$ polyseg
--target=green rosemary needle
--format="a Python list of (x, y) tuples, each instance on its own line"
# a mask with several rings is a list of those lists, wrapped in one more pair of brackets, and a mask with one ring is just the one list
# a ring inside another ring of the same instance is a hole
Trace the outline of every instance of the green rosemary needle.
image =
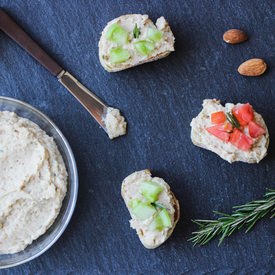
[(233, 127), (239, 129), (240, 127), (240, 125), (238, 121), (234, 115), (228, 112), (227, 114), (226, 112), (226, 117), (229, 122), (230, 122)]
[(136, 37), (136, 39), (140, 37), (139, 36), (141, 32), (140, 33), (140, 28), (137, 27), (137, 25), (136, 23), (133, 31), (133, 35), (135, 39)]
[(161, 204), (156, 202), (152, 202), (151, 205), (157, 208), (164, 209), (166, 209), (164, 208), (166, 207)]
[(275, 189), (268, 189), (263, 199), (250, 202), (243, 205), (233, 207), (233, 211), (232, 214), (226, 214), (215, 211), (212, 211), (217, 214), (222, 216), (216, 220), (202, 220), (198, 219), (193, 221), (195, 223), (199, 226), (198, 230), (192, 233), (193, 237), (188, 240), (192, 241), (194, 245), (205, 245), (213, 239), (218, 236), (220, 236), (219, 245), (222, 243), (225, 238), (230, 236), (234, 232), (244, 227), (246, 228), (246, 233), (251, 230), (258, 220), (269, 214), (272, 219), (275, 215)]

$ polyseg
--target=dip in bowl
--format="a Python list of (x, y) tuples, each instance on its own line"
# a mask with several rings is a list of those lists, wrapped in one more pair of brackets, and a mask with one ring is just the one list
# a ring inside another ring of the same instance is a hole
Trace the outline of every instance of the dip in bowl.
[(67, 182), (67, 191), (62, 203), (59, 213), (52, 224), (45, 233), (35, 240), (23, 250), (17, 253), (11, 254), (0, 254), (0, 268), (5, 268), (21, 264), (31, 260), (40, 255), (53, 245), (63, 232), (68, 224), (73, 212), (75, 205), (77, 196), (78, 184), (77, 170), (73, 154), (69, 145), (65, 138), (53, 122), (39, 111), (26, 103), (13, 99), (4, 97), (0, 97), (0, 112), (7, 111), (16, 113), (18, 117), (24, 118), (38, 125), (48, 136), (52, 137), (63, 159), (67, 172), (68, 177)]

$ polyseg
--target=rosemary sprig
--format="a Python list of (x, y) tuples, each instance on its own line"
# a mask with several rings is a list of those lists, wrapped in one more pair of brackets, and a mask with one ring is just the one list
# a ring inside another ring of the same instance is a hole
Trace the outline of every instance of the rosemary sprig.
[(141, 32), (140, 33), (140, 28), (137, 27), (137, 25), (136, 23), (133, 31), (133, 35), (135, 39), (136, 37), (136, 39), (140, 37), (139, 36)]
[(222, 216), (216, 220), (202, 220), (198, 219), (193, 221), (195, 223), (199, 226), (198, 230), (192, 233), (193, 237), (189, 239), (194, 245), (205, 245), (213, 239), (220, 235), (219, 246), (225, 238), (230, 236), (234, 232), (246, 226), (246, 233), (251, 230), (258, 220), (269, 214), (272, 219), (275, 215), (275, 189), (268, 189), (263, 199), (250, 202), (243, 205), (233, 207), (233, 213), (229, 215), (215, 211), (214, 213)]
[(240, 125), (238, 121), (234, 115), (228, 112), (227, 114), (226, 112), (226, 117), (228, 121), (232, 124), (233, 127), (239, 129), (240, 127)]

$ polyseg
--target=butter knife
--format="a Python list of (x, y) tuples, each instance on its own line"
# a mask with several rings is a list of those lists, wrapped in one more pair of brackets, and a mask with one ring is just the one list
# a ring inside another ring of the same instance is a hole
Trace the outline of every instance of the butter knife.
[(0, 29), (5, 33), (11, 38), (25, 50), (43, 66), (54, 76), (57, 77), (58, 81), (73, 95), (92, 116), (99, 124), (105, 131), (108, 134), (104, 119), (106, 116), (109, 106), (105, 104), (102, 100), (84, 86), (74, 77), (70, 73), (66, 71), (50, 56), (17, 24), (4, 10), (0, 9)]

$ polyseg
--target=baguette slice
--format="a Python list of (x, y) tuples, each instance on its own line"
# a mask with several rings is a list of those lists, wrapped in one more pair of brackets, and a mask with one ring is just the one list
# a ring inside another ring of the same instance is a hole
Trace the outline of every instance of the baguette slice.
[(191, 139), (194, 145), (198, 146), (205, 149), (209, 150), (215, 153), (225, 160), (231, 163), (236, 161), (240, 161), (248, 163), (258, 163), (266, 156), (269, 143), (269, 135), (267, 127), (261, 115), (254, 111), (254, 118), (255, 122), (265, 129), (265, 134), (262, 135), (254, 140), (254, 143), (252, 147), (249, 151), (244, 151), (239, 149), (233, 145), (229, 142), (227, 143), (220, 140), (206, 131), (206, 127), (212, 126), (211, 125), (210, 115), (215, 112), (223, 111), (227, 113), (231, 111), (235, 106), (239, 106), (240, 104), (235, 105), (231, 103), (226, 103), (225, 106), (222, 106), (219, 100), (213, 99), (207, 99), (203, 101), (203, 108), (196, 118), (194, 118), (191, 123)]
[[(136, 172), (135, 172), (125, 178), (122, 184), (121, 193), (125, 203), (130, 213), (131, 217), (130, 224), (133, 229), (135, 229), (137, 233), (142, 244), (148, 249), (152, 249), (156, 248), (165, 242), (169, 238), (173, 231), (180, 217), (180, 207), (178, 201), (170, 189), (169, 185), (162, 179), (157, 177), (152, 177), (150, 171), (148, 169)], [(140, 187), (143, 181), (151, 181), (157, 184), (163, 188), (163, 190), (160, 194), (157, 203), (158, 203), (166, 208), (169, 214), (171, 221), (171, 226), (166, 228), (162, 229), (162, 231), (155, 230), (150, 226), (153, 220), (153, 216), (147, 219), (142, 221), (136, 218), (131, 209), (130, 204), (133, 199), (138, 199), (143, 200), (144, 198), (140, 191)]]
[[(168, 55), (174, 50), (174, 43), (175, 39), (173, 34), (167, 22), (164, 17), (157, 18), (156, 25), (149, 19), (148, 15), (134, 14), (126, 14), (128, 15), (123, 15), (110, 21), (104, 29), (98, 44), (99, 48), (99, 58), (102, 65), (107, 71), (111, 72), (115, 72), (123, 70), (145, 63), (166, 57)], [(148, 38), (148, 29), (156, 29), (162, 32), (162, 38), (158, 41), (153, 41), (154, 49), (147, 55), (143, 55), (135, 49), (134, 43), (141, 41), (151, 41)], [(118, 43), (110, 41), (107, 37), (109, 28), (115, 23), (119, 25), (123, 28), (128, 32), (128, 42), (123, 45), (119, 45)], [(120, 47), (127, 50), (129, 54), (129, 59), (123, 62), (119, 63), (115, 63), (111, 61), (110, 54), (111, 50), (116, 48)], [(138, 38), (134, 38), (134, 31), (136, 25), (140, 32)]]

